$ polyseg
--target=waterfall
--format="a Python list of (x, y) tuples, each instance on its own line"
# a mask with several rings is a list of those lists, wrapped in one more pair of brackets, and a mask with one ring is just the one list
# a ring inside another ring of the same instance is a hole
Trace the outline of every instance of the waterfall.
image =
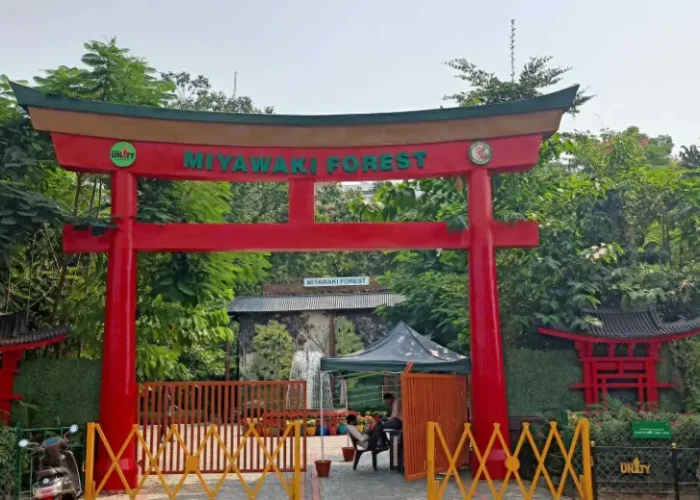
[[(306, 350), (297, 351), (294, 355), (290, 373), (290, 380), (306, 380), (307, 384), (306, 389), (306, 400), (307, 408), (312, 409), (317, 409), (321, 407), (321, 395), (323, 392), (323, 408), (331, 408), (330, 376), (325, 372), (320, 380), (320, 364), (323, 354), (316, 350)], [(322, 382), (323, 387), (320, 386)]]

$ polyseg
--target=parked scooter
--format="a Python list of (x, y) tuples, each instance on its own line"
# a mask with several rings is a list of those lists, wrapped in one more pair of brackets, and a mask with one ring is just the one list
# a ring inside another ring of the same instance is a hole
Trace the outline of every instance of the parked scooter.
[(74, 424), (63, 437), (59, 436), (47, 438), (41, 443), (36, 443), (23, 439), (18, 443), (21, 448), (26, 448), (30, 455), (30, 459), (34, 461), (35, 481), (32, 487), (32, 500), (44, 499), (61, 500), (76, 500), (83, 494), (80, 478), (79, 469), (74, 455), (68, 448), (69, 441), (67, 437), (78, 432), (78, 426)]

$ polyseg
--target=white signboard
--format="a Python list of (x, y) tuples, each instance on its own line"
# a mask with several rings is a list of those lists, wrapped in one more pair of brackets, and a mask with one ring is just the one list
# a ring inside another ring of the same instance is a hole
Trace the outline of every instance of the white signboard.
[(321, 278), (304, 278), (304, 287), (319, 287), (342, 286), (366, 286), (370, 284), (370, 277), (325, 277)]

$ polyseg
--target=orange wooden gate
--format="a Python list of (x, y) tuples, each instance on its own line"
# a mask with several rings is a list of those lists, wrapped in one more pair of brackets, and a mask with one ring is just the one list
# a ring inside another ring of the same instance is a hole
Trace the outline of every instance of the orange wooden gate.
[[(426, 455), (428, 422), (438, 422), (450, 449), (456, 449), (468, 418), (468, 389), (467, 376), (407, 373), (402, 373), (401, 378), (401, 389), (403, 428), (404, 472), (407, 481), (425, 477), (427, 472)], [(436, 472), (446, 472), (449, 465), (448, 458), (442, 449), (438, 449), (435, 456)], [(467, 464), (469, 457), (468, 450), (464, 449), (457, 467)]]
[[(179, 443), (167, 442), (163, 449), (161, 446), (169, 428), (176, 427), (187, 449), (196, 451), (202, 446), (200, 470), (203, 474), (223, 472), (227, 466), (226, 454), (220, 447), (225, 446), (232, 455), (237, 456), (237, 465), (241, 472), (262, 472), (268, 463), (265, 453), (254, 439), (243, 440), (249, 424), (253, 423), (263, 440), (267, 450), (273, 450), (281, 446), (275, 462), (281, 472), (293, 472), (294, 462), (294, 449), (292, 437), (281, 438), (288, 421), (307, 418), (305, 381), (253, 381), (247, 382), (150, 382), (143, 385), (140, 395), (140, 423), (145, 441), (153, 457), (161, 450), (157, 463), (164, 474), (184, 473), (186, 469), (185, 456)], [(212, 424), (216, 425), (221, 440), (211, 439), (204, 443), (208, 427)], [(302, 469), (306, 470), (306, 438), (302, 437)], [(147, 467), (147, 454), (142, 448), (139, 452), (142, 470)]]

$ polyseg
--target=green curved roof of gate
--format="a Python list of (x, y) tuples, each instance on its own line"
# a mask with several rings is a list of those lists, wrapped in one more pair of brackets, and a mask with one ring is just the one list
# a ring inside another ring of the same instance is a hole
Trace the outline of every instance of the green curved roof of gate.
[(12, 89), (20, 105), (25, 108), (31, 107), (96, 114), (168, 120), (256, 125), (305, 126), (314, 127), (353, 125), (363, 125), (442, 121), (540, 112), (554, 110), (566, 110), (572, 105), (579, 86), (577, 85), (552, 93), (530, 99), (497, 104), (416, 111), (366, 114), (314, 115), (250, 114), (187, 111), (165, 108), (134, 106), (74, 98), (55, 94), (47, 94), (29, 87), (11, 83)]

